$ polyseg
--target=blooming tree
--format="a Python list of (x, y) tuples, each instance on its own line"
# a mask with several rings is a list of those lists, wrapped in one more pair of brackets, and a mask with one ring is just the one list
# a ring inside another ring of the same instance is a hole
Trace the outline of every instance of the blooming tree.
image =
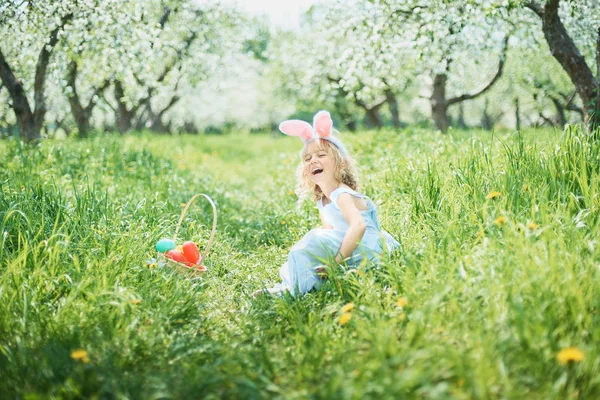
[[(181, 99), (182, 87), (193, 85), (206, 78), (220, 64), (224, 51), (235, 52), (240, 48), (242, 40), (237, 27), (241, 22), (240, 14), (213, 1), (198, 2), (190, 0), (137, 0), (128, 2), (91, 0), (38, 2), (12, 0), (0, 6), (1, 17), (0, 32), (9, 40), (0, 45), (0, 77), (10, 96), (11, 106), (15, 113), (19, 128), (25, 140), (39, 139), (48, 107), (46, 100), (49, 79), (55, 115), (61, 115), (65, 97), (80, 135), (85, 135), (91, 128), (91, 119), (97, 103), (114, 110), (114, 121), (120, 131), (124, 132), (132, 128), (149, 127), (160, 131), (168, 128), (164, 121), (165, 116)], [(112, 86), (113, 97), (108, 94), (108, 88)], [(105, 113), (96, 113), (106, 121)], [(32, 87), (33, 97), (27, 94)]]
[[(533, 0), (521, 1), (515, 2), (534, 13), (541, 21), (541, 27), (545, 38), (552, 54), (567, 73), (574, 85), (577, 93), (582, 101), (584, 118), (590, 127), (598, 127), (600, 122), (600, 2), (593, 0), (584, 0), (576, 2), (553, 0), (539, 1)], [(594, 48), (596, 63), (596, 77), (593, 71)], [(509, 7), (514, 5), (512, 1)]]
[[(51, 54), (67, 27), (78, 15), (81, 10), (85, 12), (94, 6), (93, 1), (84, 2), (80, 5), (68, 1), (40, 2), (9, 0), (0, 5), (0, 33), (5, 40), (0, 49), (0, 77), (9, 94), (18, 125), (24, 140), (30, 141), (39, 139), (46, 112), (45, 89), (47, 70)], [(23, 81), (33, 82), (33, 103), (27, 95), (27, 89)], [(30, 44), (35, 42), (36, 46)], [(9, 46), (5, 47), (6, 42)]]

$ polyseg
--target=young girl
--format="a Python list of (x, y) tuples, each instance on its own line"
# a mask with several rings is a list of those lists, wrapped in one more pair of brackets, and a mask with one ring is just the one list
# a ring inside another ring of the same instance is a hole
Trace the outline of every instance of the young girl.
[(269, 293), (278, 294), (287, 290), (292, 294), (303, 294), (320, 285), (320, 274), (324, 269), (323, 265), (334, 258), (336, 263), (344, 262), (350, 266), (356, 266), (365, 258), (377, 263), (382, 252), (390, 253), (400, 244), (379, 226), (375, 204), (366, 196), (358, 192), (357, 178), (351, 158), (340, 140), (332, 135), (333, 125), (329, 112), (321, 111), (314, 116), (313, 126), (301, 120), (288, 120), (280, 124), (279, 128), (284, 134), (300, 137), (305, 144), (301, 153), (302, 161), (297, 170), (298, 184), (298, 194), (302, 197), (310, 196), (316, 201), (322, 223), (322, 228), (313, 229), (291, 248), (287, 262), (278, 270), (282, 281), (272, 288), (254, 293)]

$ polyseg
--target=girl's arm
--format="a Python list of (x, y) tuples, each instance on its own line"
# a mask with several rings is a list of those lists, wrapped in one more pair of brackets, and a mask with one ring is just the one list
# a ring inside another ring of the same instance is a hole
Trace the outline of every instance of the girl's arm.
[(349, 228), (345, 235), (340, 248), (336, 256), (336, 262), (340, 263), (351, 255), (357, 247), (365, 232), (366, 228), (366, 224), (359, 210), (355, 204), (353, 197), (347, 193), (341, 193), (337, 200), (337, 204), (340, 209), (342, 214), (349, 226)]
[(322, 212), (319, 212), (319, 213), (321, 220), (323, 229), (334, 229), (332, 228), (334, 227), (327, 223)]

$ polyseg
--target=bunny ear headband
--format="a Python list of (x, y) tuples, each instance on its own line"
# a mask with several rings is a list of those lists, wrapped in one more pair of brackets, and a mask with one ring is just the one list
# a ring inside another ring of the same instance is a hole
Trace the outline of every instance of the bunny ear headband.
[(338, 138), (333, 136), (333, 123), (329, 112), (325, 111), (320, 111), (313, 117), (313, 126), (306, 122), (301, 120), (286, 120), (279, 125), (280, 132), (290, 136), (298, 136), (304, 142), (305, 146), (312, 141), (319, 139), (323, 139), (328, 141), (335, 145), (345, 157), (348, 154), (344, 146)]

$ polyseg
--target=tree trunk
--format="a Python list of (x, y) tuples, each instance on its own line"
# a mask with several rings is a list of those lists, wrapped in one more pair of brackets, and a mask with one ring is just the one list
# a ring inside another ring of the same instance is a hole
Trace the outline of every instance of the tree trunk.
[(67, 78), (67, 86), (71, 88), (71, 92), (68, 96), (69, 102), (74, 119), (78, 128), (79, 134), (82, 137), (87, 137), (91, 127), (90, 121), (93, 109), (96, 105), (96, 98), (102, 94), (110, 84), (110, 80), (106, 79), (102, 85), (95, 89), (87, 105), (88, 106), (83, 106), (78, 95), (76, 82), (78, 70), (78, 65), (76, 61), (72, 60), (69, 64)]
[(464, 113), (464, 105), (463, 103), (459, 103), (459, 113), (457, 121), (457, 124), (458, 128), (463, 129), (467, 129), (468, 127), (465, 120)]
[[(334, 99), (335, 108), (337, 113), (340, 117), (343, 123), (349, 131), (354, 132), (357, 128), (356, 124), (356, 120), (353, 113), (348, 110), (348, 102), (346, 99), (347, 93), (340, 87), (338, 87), (338, 91)], [(337, 81), (327, 78), (339, 84), (339, 80)]]
[(477, 92), (470, 94), (465, 94), (448, 99), (447, 100), (445, 91), (447, 79), (447, 74), (437, 74), (434, 79), (433, 90), (431, 98), (432, 117), (437, 128), (442, 132), (446, 132), (450, 124), (448, 116), (448, 107), (452, 105), (476, 98), (488, 91), (501, 76), (503, 71), (507, 49), (508, 41), (508, 35), (504, 39), (502, 52), (496, 73), (489, 83), (483, 88)]
[[(598, 83), (594, 77), (592, 71), (569, 35), (560, 19), (558, 12), (560, 0), (547, 0), (543, 7), (535, 1), (527, 2), (526, 6), (535, 12), (542, 20), (542, 29), (546, 40), (553, 56), (561, 65), (572, 81), (583, 104), (584, 120), (588, 128), (592, 130), (600, 126), (600, 105), (598, 100), (600, 96)], [(600, 28), (597, 49), (597, 63), (600, 63)]]
[(12, 107), (15, 113), (20, 133), (25, 141), (27, 141), (39, 139), (39, 131), (36, 135), (35, 128), (34, 117), (32, 112), (21, 81), (17, 79), (5, 59), (1, 50), (0, 51), (0, 77), (7, 88), (10, 94), (12, 101)]
[(368, 126), (371, 128), (379, 129), (383, 126), (380, 115), (379, 114), (379, 105), (370, 108), (364, 107), (366, 112), (367, 122)]
[(515, 109), (515, 118), (516, 130), (520, 132), (521, 128), (520, 111), (519, 97), (515, 97), (514, 101)]
[(48, 42), (42, 47), (37, 60), (34, 82), (34, 100), (35, 108), (32, 112), (21, 81), (17, 79), (0, 50), (0, 77), (7, 88), (13, 101), (13, 109), (15, 113), (23, 140), (28, 141), (37, 141), (41, 137), (40, 133), (44, 121), (46, 110), (44, 93), (47, 68), (52, 50), (58, 41), (58, 34), (69, 21), (73, 18), (73, 14), (66, 14), (61, 20), (58, 26), (50, 33)]
[(116, 118), (117, 125), (119, 132), (123, 134), (131, 130), (132, 126), (132, 121), (134, 117), (135, 113), (135, 109), (128, 109), (126, 104), (124, 100), (124, 92), (122, 84), (120, 80), (116, 80), (114, 84), (115, 96), (117, 101)]
[(68, 96), (68, 98), (72, 114), (78, 128), (79, 134), (82, 137), (87, 137), (90, 129), (89, 115), (88, 110), (84, 107), (82, 105), (79, 98), (76, 87), (77, 71), (78, 66), (75, 61), (71, 61), (68, 66), (67, 85), (71, 88), (71, 92)]
[(396, 96), (391, 89), (387, 88), (385, 91), (386, 100), (389, 108), (392, 119), (392, 124), (394, 128), (399, 129), (401, 126), (399, 115), (399, 111), (398, 104)]
[(165, 133), (170, 131), (170, 126), (164, 123), (162, 119), (165, 113), (181, 99), (178, 95), (174, 95), (171, 99), (169, 103), (159, 112), (157, 114), (151, 113), (151, 130), (156, 132)]
[(432, 95), (430, 99), (433, 120), (437, 129), (443, 132), (447, 131), (450, 124), (447, 112), (447, 104), (445, 92), (447, 77), (445, 74), (437, 74), (434, 79)]
[(487, 97), (486, 97), (484, 101), (484, 108), (482, 117), (481, 122), (483, 129), (488, 130), (492, 130), (494, 126), (494, 122), (492, 117), (491, 116), (488, 111), (488, 107), (489, 103)]
[(566, 119), (564, 106), (563, 106), (558, 98), (551, 96), (549, 96), (556, 109), (556, 113), (555, 122), (556, 126), (562, 129), (566, 124), (567, 123)]

